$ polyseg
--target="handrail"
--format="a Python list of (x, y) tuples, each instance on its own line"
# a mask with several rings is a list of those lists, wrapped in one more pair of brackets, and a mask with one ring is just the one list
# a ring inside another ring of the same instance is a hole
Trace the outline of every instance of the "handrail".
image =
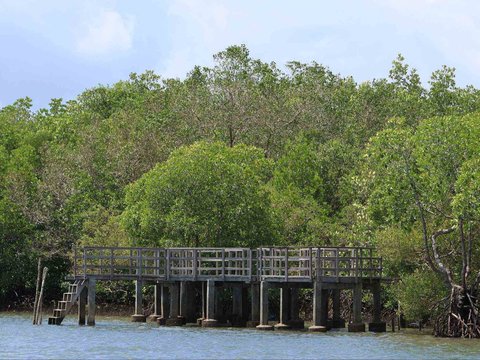
[(383, 269), (382, 257), (374, 257), (375, 248), (369, 247), (346, 247), (342, 246), (310, 247), (260, 247), (255, 249), (235, 247), (229, 248), (193, 248), (189, 247), (167, 248), (117, 247), (94, 247), (90, 246), (80, 249), (74, 248), (73, 271), (75, 277), (97, 276), (112, 279), (139, 278), (143, 277), (161, 281), (178, 280), (192, 281), (209, 279), (219, 281), (254, 281), (263, 280), (289, 282), (294, 281), (312, 281), (316, 278), (331, 278), (338, 282), (341, 278), (350, 277), (355, 279), (364, 278), (381, 278)]

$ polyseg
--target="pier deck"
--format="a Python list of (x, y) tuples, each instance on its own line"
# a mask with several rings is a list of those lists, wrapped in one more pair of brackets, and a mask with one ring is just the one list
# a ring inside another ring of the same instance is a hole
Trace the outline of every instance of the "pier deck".
[[(154, 284), (156, 297), (154, 318), (158, 318), (159, 324), (180, 325), (196, 311), (200, 313), (199, 325), (206, 326), (219, 325), (217, 319), (221, 306), (217, 293), (222, 289), (233, 288), (233, 308), (236, 318), (260, 329), (272, 329), (268, 322), (269, 310), (268, 303), (268, 288), (281, 288), (280, 322), (276, 328), (288, 328), (303, 323), (298, 314), (298, 288), (313, 288), (313, 312), (314, 326), (309, 330), (322, 331), (327, 329), (328, 300), (332, 298), (334, 315), (329, 324), (342, 324), (339, 314), (340, 290), (353, 289), (353, 322), (348, 326), (351, 331), (361, 331), (365, 329), (361, 319), (361, 298), (363, 289), (372, 291), (374, 300), (373, 330), (381, 332), (385, 324), (380, 322), (380, 283), (382, 279), (382, 258), (375, 256), (374, 248), (358, 247), (260, 247), (256, 249), (242, 248), (167, 248), (85, 247), (74, 250), (73, 273), (68, 278), (74, 282), (48, 322), (52, 324), (60, 324), (75, 300), (79, 305), (79, 324), (85, 323), (85, 308), (88, 298), (88, 324), (95, 324), (95, 281), (115, 281), (134, 280), (136, 285), (136, 312), (131, 318), (135, 321), (146, 321), (142, 311), (142, 286), (149, 283)], [(200, 309), (195, 309), (195, 297), (200, 298)], [(246, 306), (250, 299), (251, 307)]]

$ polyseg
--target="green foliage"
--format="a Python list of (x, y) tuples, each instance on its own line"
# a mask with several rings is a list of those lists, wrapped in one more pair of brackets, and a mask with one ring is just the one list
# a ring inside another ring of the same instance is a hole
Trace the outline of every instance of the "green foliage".
[(264, 186), (270, 172), (271, 162), (263, 157), (262, 150), (242, 145), (238, 145), (231, 148), (219, 143), (200, 142), (188, 147), (183, 147), (173, 152), (166, 162), (158, 165), (139, 180), (128, 187), (126, 197), (126, 209), (123, 215), (124, 223), (129, 234), (133, 237), (136, 244), (188, 246), (254, 246), (273, 242), (273, 236), (269, 210), (269, 200)]
[[(185, 79), (163, 79), (150, 70), (111, 85), (101, 85), (85, 91), (71, 102), (53, 98), (47, 109), (33, 111), (28, 97), (0, 109), (0, 268), (9, 270), (0, 274), (0, 296), (7, 300), (16, 298), (15, 292), (31, 294), (37, 255), (43, 255), (52, 265), (52, 277), (59, 279), (51, 287), (58, 289), (69, 264), (68, 257), (73, 245), (120, 245), (131, 244), (201, 246), (227, 245), (255, 246), (260, 244), (309, 245), (335, 244), (350, 245), (376, 244), (384, 258), (386, 270), (391, 277), (406, 276), (424, 265), (425, 252), (419, 249), (420, 220), (417, 203), (424, 205), (429, 230), (458, 223), (458, 219), (466, 219), (466, 230), (478, 236), (479, 194), (478, 155), (480, 92), (472, 86), (461, 88), (455, 83), (455, 69), (444, 67), (433, 73), (428, 88), (423, 87), (417, 71), (409, 66), (400, 54), (394, 61), (387, 78), (358, 83), (352, 77), (344, 77), (317, 63), (289, 62), (285, 68), (255, 59), (244, 45), (229, 47), (214, 56), (213, 67), (194, 67)], [(453, 234), (438, 241), (440, 251), (458, 254)], [(445, 259), (458, 276), (458, 257), (452, 256)], [(478, 258), (480, 251), (476, 245), (472, 253)]]
[(442, 299), (448, 295), (448, 291), (444, 286), (440, 278), (429, 270), (423, 270), (419, 269), (410, 274), (403, 277), (401, 282), (396, 290), (396, 294), (400, 303), (401, 308), (407, 319), (412, 320), (418, 320), (425, 321), (431, 319), (435, 314), (438, 306)]
[(324, 185), (321, 172), (322, 170), (316, 146), (313, 142), (304, 137), (300, 137), (294, 141), (287, 143), (284, 155), (277, 161), (271, 184), (271, 191), (272, 207), (281, 240), (285, 245), (318, 244), (328, 242), (327, 229), (327, 207), (324, 200)]

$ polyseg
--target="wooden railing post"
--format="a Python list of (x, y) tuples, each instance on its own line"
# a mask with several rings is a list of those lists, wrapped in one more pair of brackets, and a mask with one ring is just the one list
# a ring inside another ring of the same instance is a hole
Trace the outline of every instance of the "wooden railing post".
[(250, 278), (250, 281), (252, 281), (253, 270), (252, 255), (252, 249), (248, 249), (248, 261), (247, 266), (248, 266), (246, 274), (245, 272), (244, 274)]
[(139, 279), (142, 275), (142, 261), (143, 263), (142, 254), (142, 250), (143, 249), (139, 248), (137, 250), (137, 277), (139, 277)]
[(77, 247), (75, 246), (73, 247), (74, 253), (74, 275), (76, 278), (77, 274)]
[(288, 282), (288, 270), (289, 272), (288, 263), (288, 248), (289, 247), (285, 248), (285, 281)]
[(195, 282), (197, 279), (197, 251), (199, 251), (195, 248), (194, 250), (193, 248), (193, 278)]
[(313, 248), (311, 247), (309, 247), (309, 275), (310, 279), (316, 278), (315, 277), (313, 273), (313, 268), (314, 270), (313, 263)]
[(166, 253), (165, 268), (165, 277), (167, 281), (169, 280), (170, 276), (170, 249), (165, 249)]
[(225, 250), (223, 247), (221, 251), (222, 267), (222, 279), (225, 280)]
[(359, 267), (359, 259), (358, 250), (356, 247), (354, 250), (355, 267), (355, 278), (358, 279)]
[(83, 267), (84, 277), (86, 277), (87, 273), (87, 263), (86, 265), (87, 259), (86, 253), (86, 249), (84, 246), (83, 251)]

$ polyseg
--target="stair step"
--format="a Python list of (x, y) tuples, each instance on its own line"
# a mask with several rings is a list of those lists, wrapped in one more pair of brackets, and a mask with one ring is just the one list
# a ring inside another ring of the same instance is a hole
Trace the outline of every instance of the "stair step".
[(69, 291), (64, 293), (63, 292), (62, 300), (57, 302), (57, 307), (53, 311), (53, 316), (49, 317), (49, 324), (60, 325), (72, 306), (79, 295), (79, 290), (83, 289), (85, 281), (78, 280), (74, 283), (69, 285)]

